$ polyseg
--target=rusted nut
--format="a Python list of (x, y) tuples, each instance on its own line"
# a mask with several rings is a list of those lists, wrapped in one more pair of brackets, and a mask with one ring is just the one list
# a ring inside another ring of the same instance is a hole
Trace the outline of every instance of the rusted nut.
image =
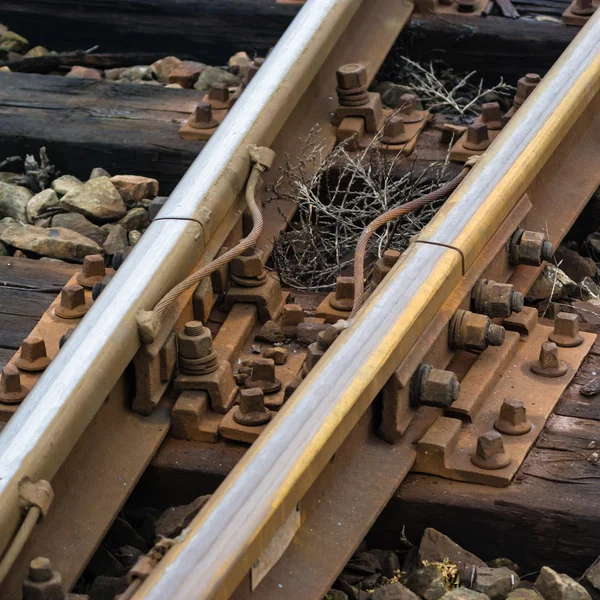
[(593, 4), (592, 0), (576, 0), (571, 6), (571, 10), (575, 15), (584, 16), (591, 16), (595, 12), (596, 8)]
[(518, 80), (517, 88), (517, 92), (513, 100), (514, 104), (518, 107), (523, 104), (523, 103), (535, 89), (541, 81), (540, 74), (530, 73)]
[(558, 348), (554, 342), (544, 342), (541, 347), (540, 353), (538, 361), (531, 364), (530, 368), (533, 373), (546, 377), (559, 377), (565, 374), (568, 369), (568, 365), (564, 360), (560, 360)]
[(230, 97), (229, 88), (225, 83), (221, 82), (216, 82), (211, 85), (208, 96), (209, 100), (215, 101), (224, 104), (228, 104)]
[(471, 455), (471, 460), (474, 465), (480, 468), (488, 470), (494, 470), (502, 468), (506, 466), (511, 462), (511, 458), (505, 451), (502, 437), (498, 431), (490, 431), (479, 436), (477, 440), (477, 445), (476, 452)]
[(488, 148), (490, 144), (490, 141), (486, 124), (482, 122), (475, 122), (467, 127), (466, 138), (463, 144), (464, 148), (474, 151), (482, 151)]
[(61, 336), (59, 340), (59, 349), (60, 347), (61, 349), (71, 336), (75, 330), (75, 328), (70, 328), (63, 334)]
[(399, 99), (399, 112), (402, 119), (405, 124), (410, 124), (420, 122), (424, 119), (423, 115), (418, 109), (420, 102), (418, 96), (414, 94), (406, 93), (408, 94), (402, 94)]
[(105, 289), (108, 284), (112, 280), (113, 276), (112, 274), (107, 274), (102, 280), (102, 281), (95, 284), (92, 289), (92, 298), (95, 302), (104, 289)]
[(371, 279), (374, 284), (377, 285), (385, 278), (391, 269), (401, 256), (401, 252), (391, 249), (385, 251), (382, 257), (374, 265)]
[(21, 402), (26, 396), (30, 389), (21, 384), (20, 375), (17, 368), (12, 364), (8, 364), (2, 369), (2, 373), (0, 381), (0, 402), (11, 404)]
[(180, 357), (191, 359), (201, 359), (210, 356), (213, 352), (212, 339), (212, 335), (209, 329), (203, 325), (201, 321), (190, 321), (185, 324), (184, 330), (178, 333), (178, 352)]
[(84, 287), (91, 289), (96, 283), (101, 282), (106, 274), (106, 270), (103, 256), (99, 254), (94, 255), (89, 255), (84, 258), (81, 271), (78, 273), (76, 278), (78, 283)]
[(263, 253), (260, 249), (252, 248), (244, 252), (243, 254), (232, 259), (230, 263), (230, 270), (231, 274), (238, 277), (249, 278), (261, 277), (264, 273), (263, 261)]
[(553, 247), (544, 234), (539, 232), (525, 231), (519, 228), (513, 234), (509, 243), (509, 262), (513, 265), (519, 265), (540, 266), (543, 261), (548, 261), (552, 260), (554, 253)]
[(577, 314), (571, 313), (561, 312), (556, 315), (553, 332), (548, 337), (549, 341), (553, 342), (560, 347), (575, 347), (583, 344), (583, 338), (579, 333), (579, 322)]
[(280, 389), (282, 384), (275, 376), (275, 365), (272, 359), (259, 358), (254, 360), (251, 376), (245, 380), (244, 385), (247, 389), (258, 387), (266, 394), (271, 394), (276, 392)]
[(338, 88), (345, 90), (352, 90), (358, 88), (363, 88), (367, 86), (368, 82), (366, 69), (363, 65), (356, 63), (342, 65), (336, 72), (336, 76)]
[(449, 344), (451, 348), (479, 352), (484, 351), (489, 345), (494, 346), (500, 346), (504, 341), (505, 331), (503, 327), (493, 323), (487, 315), (478, 314), (463, 310), (458, 310), (450, 321), (449, 328)]
[(15, 358), (15, 363), (18, 368), (25, 371), (35, 372), (42, 371), (48, 366), (51, 360), (47, 355), (45, 343), (44, 339), (38, 335), (33, 334), (24, 339), (19, 355)]
[(66, 597), (62, 582), (61, 574), (57, 571), (53, 570), (50, 561), (44, 557), (37, 557), (30, 562), (28, 576), (23, 580), (22, 589), (22, 600), (62, 600)]
[(55, 309), (55, 314), (61, 318), (70, 319), (81, 318), (88, 310), (85, 298), (85, 290), (81, 285), (77, 284), (64, 286), (61, 292), (60, 303)]
[(502, 126), (502, 111), (498, 102), (489, 102), (482, 105), (481, 119), (488, 130), (499, 130)]
[(492, 318), (505, 318), (510, 316), (514, 312), (518, 313), (522, 311), (524, 304), (524, 299), (522, 294), (514, 289), (514, 285), (500, 283), (490, 280), (484, 279), (479, 281), (473, 289), (472, 294), (472, 303), (473, 311), (477, 313), (484, 314)]
[(460, 389), (460, 385), (456, 376), (453, 372), (434, 368), (431, 364), (421, 363), (415, 372), (411, 380), (409, 395), (411, 405), (417, 407), (422, 405), (443, 408), (450, 407), (458, 397)]
[(513, 397), (509, 397), (504, 400), (500, 410), (499, 418), (494, 423), (494, 428), (500, 432), (509, 435), (523, 435), (531, 430), (532, 424), (528, 421), (525, 407), (523, 402)]
[(240, 390), (239, 405), (234, 407), (233, 416), (234, 420), (241, 425), (250, 426), (258, 426), (263, 425), (271, 419), (272, 413), (265, 407), (264, 400), (264, 393), (262, 389), (258, 388), (250, 388)]
[(349, 312), (352, 310), (354, 301), (354, 278), (347, 276), (337, 277), (336, 284), (335, 296), (330, 298), (329, 302), (332, 308), (337, 310)]
[(386, 122), (381, 139), (382, 143), (394, 145), (395, 144), (402, 144), (410, 141), (411, 136), (406, 133), (405, 127), (405, 123), (401, 115), (397, 114), (393, 114)]
[(195, 129), (199, 129), (203, 130), (216, 128), (218, 122), (213, 118), (212, 111), (212, 106), (207, 102), (201, 101), (197, 105), (188, 122), (191, 127)]

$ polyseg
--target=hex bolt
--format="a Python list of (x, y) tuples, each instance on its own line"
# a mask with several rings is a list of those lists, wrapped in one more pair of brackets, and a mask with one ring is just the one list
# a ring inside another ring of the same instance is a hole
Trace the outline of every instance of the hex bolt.
[(559, 377), (565, 374), (568, 370), (568, 365), (564, 360), (560, 360), (558, 348), (554, 342), (544, 342), (541, 347), (539, 359), (538, 361), (531, 364), (530, 368), (533, 373), (546, 377)]
[(196, 129), (213, 129), (218, 125), (217, 121), (213, 118), (211, 105), (207, 102), (201, 101), (195, 108), (192, 118), (189, 122), (190, 126)]
[(583, 16), (590, 16), (594, 13), (596, 9), (593, 4), (592, 0), (575, 0), (575, 1), (571, 8), (572, 12), (576, 15)]
[(475, 151), (484, 150), (489, 147), (490, 143), (487, 126), (482, 122), (475, 122), (467, 127), (466, 138), (463, 145), (466, 149)]
[(209, 329), (203, 325), (202, 321), (190, 321), (185, 324), (183, 332), (179, 332), (178, 337), (178, 348), (179, 356), (184, 358), (195, 359), (207, 357), (213, 352), (212, 335)]
[(499, 417), (494, 423), (494, 428), (500, 432), (509, 435), (522, 435), (529, 432), (532, 428), (532, 424), (528, 421), (527, 416), (526, 409), (522, 401), (513, 397), (509, 397), (504, 399), (503, 403), (500, 410)]
[(19, 355), (15, 358), (15, 363), (18, 368), (25, 371), (34, 372), (43, 371), (49, 364), (51, 360), (47, 355), (46, 347), (44, 339), (40, 335), (31, 334), (24, 340)]
[(229, 88), (225, 83), (221, 82), (216, 82), (211, 85), (208, 96), (209, 99), (224, 104), (228, 103), (230, 98)]
[(501, 326), (494, 324), (487, 315), (478, 314), (460, 309), (455, 314), (452, 318), (449, 324), (449, 346), (454, 349), (460, 349), (475, 352), (483, 352), (489, 345), (494, 346), (500, 346), (504, 341), (505, 333), (505, 329)]
[(569, 348), (578, 346), (583, 343), (583, 338), (579, 333), (579, 322), (577, 314), (563, 312), (559, 312), (556, 317), (553, 332), (548, 336), (549, 342), (554, 342), (557, 346)]
[(486, 126), (488, 130), (497, 130), (502, 128), (502, 114), (499, 102), (490, 102), (482, 104), (482, 110), (481, 117), (482, 121)]
[(36, 582), (45, 582), (51, 580), (54, 574), (49, 558), (43, 557), (37, 557), (30, 561), (28, 576), (30, 580)]
[(303, 372), (305, 375), (312, 369), (343, 330), (348, 327), (348, 323), (344, 320), (338, 320), (337, 322), (326, 329), (318, 333), (317, 337), (317, 341), (308, 346), (305, 362), (303, 366)]
[(400, 107), (400, 113), (405, 124), (410, 124), (422, 121), (424, 117), (422, 113), (418, 111), (417, 107), (419, 103), (419, 99), (417, 95), (408, 93), (406, 94), (402, 94), (399, 99)]
[(387, 249), (380, 259), (374, 264), (372, 275), (372, 281), (376, 286), (382, 281), (399, 259), (401, 255), (401, 252), (391, 249)]
[(476, 452), (471, 455), (471, 460), (474, 465), (485, 470), (494, 470), (502, 468), (506, 466), (511, 462), (511, 458), (505, 451), (502, 437), (499, 432), (493, 430), (478, 436)]
[(85, 298), (85, 290), (81, 285), (77, 284), (63, 286), (60, 299), (60, 304), (55, 309), (55, 314), (61, 318), (70, 319), (81, 318), (88, 310)]
[(243, 254), (232, 259), (230, 263), (230, 269), (232, 274), (236, 276), (245, 278), (258, 277), (264, 272), (264, 267), (262, 262), (263, 254), (261, 250), (256, 248), (250, 248), (243, 252)]
[(2, 374), (0, 382), (0, 402), (11, 404), (12, 403), (17, 403), (23, 400), (27, 394), (29, 390), (21, 383), (19, 371), (14, 365), (9, 363), (2, 370)]
[(510, 316), (514, 312), (518, 313), (522, 311), (524, 304), (524, 299), (522, 294), (515, 290), (513, 285), (500, 283), (490, 280), (484, 279), (479, 281), (473, 289), (472, 294), (472, 302), (473, 312), (484, 314), (492, 318), (505, 318)]
[(240, 390), (239, 405), (234, 407), (233, 416), (234, 420), (239, 424), (252, 427), (263, 425), (271, 420), (272, 413), (265, 407), (264, 400), (264, 393), (262, 389), (256, 387), (254, 388), (244, 389)]
[(330, 297), (329, 302), (332, 308), (345, 312), (349, 312), (352, 310), (354, 301), (354, 278), (349, 276), (342, 276), (337, 278), (336, 283), (335, 296)]
[(366, 87), (368, 83), (366, 68), (362, 65), (357, 63), (342, 65), (336, 72), (336, 76), (338, 88), (345, 90), (353, 90), (353, 89)]
[(76, 275), (77, 282), (85, 288), (91, 289), (96, 283), (101, 282), (106, 274), (106, 270), (104, 258), (100, 253), (95, 255), (89, 255), (84, 258), (81, 271)]
[(70, 328), (63, 334), (61, 336), (59, 340), (59, 349), (60, 347), (61, 349), (71, 336), (75, 330), (75, 328)]
[(525, 231), (519, 227), (513, 234), (509, 243), (508, 259), (511, 265), (519, 265), (540, 266), (543, 262), (552, 260), (554, 253), (553, 247), (544, 234), (539, 232)]
[(430, 364), (423, 363), (418, 366), (411, 380), (409, 395), (411, 405), (416, 407), (424, 405), (442, 408), (449, 408), (458, 397), (460, 389), (460, 385), (456, 376), (453, 372), (445, 370), (436, 369)]
[(44, 557), (37, 557), (30, 562), (28, 576), (23, 580), (22, 589), (22, 600), (62, 600), (66, 598), (61, 575), (58, 571), (53, 570), (49, 560)]
[[(112, 280), (113, 276), (112, 274), (107, 274), (102, 280), (102, 281), (95, 284), (92, 289), (92, 298), (95, 302), (99, 296), (106, 287), (111, 280)], [(113, 259), (117, 256), (114, 254)]]
[(271, 394), (276, 392), (280, 389), (282, 384), (275, 376), (275, 364), (273, 359), (258, 358), (253, 361), (252, 372), (251, 376), (245, 380), (244, 385), (248, 389), (256, 387), (260, 388), (264, 394)]
[(397, 114), (393, 114), (387, 121), (384, 127), (383, 134), (381, 139), (382, 143), (389, 144), (402, 144), (411, 140), (410, 135), (407, 134), (405, 128), (405, 123), (401, 115)]
[(525, 100), (529, 97), (541, 81), (540, 74), (530, 73), (518, 80), (517, 88), (517, 92), (513, 100), (514, 104), (517, 108), (521, 106)]

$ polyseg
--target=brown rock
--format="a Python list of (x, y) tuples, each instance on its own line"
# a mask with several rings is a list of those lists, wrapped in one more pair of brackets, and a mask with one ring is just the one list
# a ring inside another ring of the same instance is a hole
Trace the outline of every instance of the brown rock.
[(146, 210), (140, 207), (130, 209), (124, 217), (117, 222), (128, 232), (135, 230), (141, 231), (146, 229), (149, 225), (148, 214)]
[(68, 229), (76, 232), (92, 240), (102, 247), (109, 233), (100, 227), (94, 224), (81, 214), (75, 213), (56, 214), (52, 219), (52, 226)]
[(36, 46), (28, 51), (24, 56), (24, 58), (36, 58), (46, 56), (50, 53), (49, 50), (42, 46)]
[(288, 351), (286, 348), (278, 347), (272, 347), (265, 350), (262, 352), (264, 358), (270, 358), (274, 360), (275, 365), (283, 365), (287, 361)]
[(465, 550), (446, 536), (432, 528), (427, 528), (423, 535), (419, 549), (419, 557), (421, 561), (438, 562), (443, 562), (446, 557), (449, 561), (457, 566), (462, 581), (469, 581), (473, 566), (480, 567), (486, 567), (486, 564), (476, 556)]
[(161, 83), (165, 84), (169, 83), (169, 75), (174, 69), (182, 65), (182, 61), (176, 57), (172, 56), (168, 56), (155, 62), (150, 66), (157, 80)]
[(597, 269), (595, 261), (588, 257), (584, 257), (575, 251), (561, 245), (555, 251), (555, 258), (560, 269), (569, 277), (577, 283), (581, 282), (586, 277), (594, 278)]
[(387, 584), (375, 589), (371, 597), (371, 600), (418, 600), (419, 597), (400, 583), (390, 583), (392, 584)]
[(185, 505), (168, 508), (156, 521), (155, 528), (157, 537), (162, 536), (169, 538), (173, 538), (179, 535), (191, 522), (196, 515), (206, 503), (211, 495), (205, 495), (197, 498), (189, 504)]
[(262, 341), (272, 343), (283, 342), (285, 339), (285, 335), (282, 330), (280, 326), (274, 321), (270, 320), (265, 323), (261, 328), (259, 332), (255, 336), (256, 341)]
[(560, 574), (548, 567), (543, 567), (535, 583), (535, 589), (542, 595), (545, 600), (591, 600), (591, 596), (585, 588), (566, 574)]
[(115, 224), (107, 224), (103, 226), (104, 230), (109, 232), (103, 245), (104, 251), (107, 255), (113, 255), (119, 252), (123, 252), (128, 245), (128, 238), (127, 233), (121, 225)]
[(192, 88), (195, 83), (206, 66), (205, 64), (192, 61), (184, 61), (182, 64), (173, 69), (170, 73), (168, 79), (168, 84), (178, 84), (183, 88)]
[(326, 330), (330, 324), (309, 322), (302, 322), (297, 325), (296, 330), (297, 341), (307, 346), (317, 341), (317, 337), (320, 332)]
[(156, 179), (132, 175), (118, 175), (111, 178), (110, 180), (117, 189), (125, 203), (130, 204), (138, 202), (144, 199), (151, 199), (158, 195), (159, 185)]
[(73, 66), (69, 72), (65, 77), (72, 78), (85, 78), (101, 80), (102, 78), (102, 74), (99, 70), (82, 66)]
[(71, 191), (61, 198), (60, 206), (71, 212), (77, 212), (94, 221), (105, 222), (120, 219), (126, 214), (127, 210), (119, 192), (108, 177), (98, 177), (88, 181), (78, 188)]
[(488, 567), (478, 567), (475, 571), (475, 578), (471, 588), (486, 595), (492, 600), (504, 600), (508, 594), (518, 586), (520, 579), (517, 573), (505, 567), (494, 568)]
[(416, 594), (425, 600), (438, 600), (450, 590), (448, 584), (438, 569), (433, 564), (425, 567), (414, 570), (410, 575), (407, 582), (407, 587)]

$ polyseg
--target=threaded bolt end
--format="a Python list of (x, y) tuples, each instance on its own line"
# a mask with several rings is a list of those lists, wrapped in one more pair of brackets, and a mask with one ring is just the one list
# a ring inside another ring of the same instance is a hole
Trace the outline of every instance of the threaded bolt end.
[(486, 332), (486, 339), (489, 345), (494, 346), (500, 346), (503, 344), (505, 336), (505, 331), (504, 327), (491, 323)]
[(203, 323), (200, 321), (190, 321), (185, 324), (184, 331), (186, 335), (191, 336), (198, 336), (202, 334), (204, 327)]
[(516, 312), (517, 313), (522, 311), (524, 306), (524, 299), (523, 294), (517, 291), (513, 291), (511, 295), (511, 308), (512, 312)]
[(401, 254), (398, 250), (386, 250), (382, 257), (384, 266), (390, 267), (394, 266), (398, 260)]
[(554, 255), (554, 251), (552, 243), (547, 240), (543, 242), (542, 247), (541, 254), (542, 260), (549, 261), (551, 261)]

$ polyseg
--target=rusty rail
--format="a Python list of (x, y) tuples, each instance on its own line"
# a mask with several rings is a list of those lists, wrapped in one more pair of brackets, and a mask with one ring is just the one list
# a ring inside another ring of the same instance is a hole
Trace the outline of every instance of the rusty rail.
[[(372, 402), (373, 398), (415, 344), (451, 292), (455, 290), (494, 233), (527, 190), (536, 203), (543, 203), (544, 182), (536, 178), (554, 166), (559, 145), (565, 143), (568, 151), (578, 142), (568, 133), (600, 128), (598, 113), (600, 82), (600, 14), (595, 15), (502, 133), (492, 147), (419, 238), (429, 244), (413, 244), (355, 318), (313, 370), (192, 523), (187, 538), (169, 552), (133, 598), (227, 598), (294, 509)], [(598, 184), (597, 169), (581, 192), (584, 204)], [(551, 241), (560, 241), (565, 232), (565, 224), (551, 225)], [(535, 276), (535, 268), (517, 273), (523, 283)]]

